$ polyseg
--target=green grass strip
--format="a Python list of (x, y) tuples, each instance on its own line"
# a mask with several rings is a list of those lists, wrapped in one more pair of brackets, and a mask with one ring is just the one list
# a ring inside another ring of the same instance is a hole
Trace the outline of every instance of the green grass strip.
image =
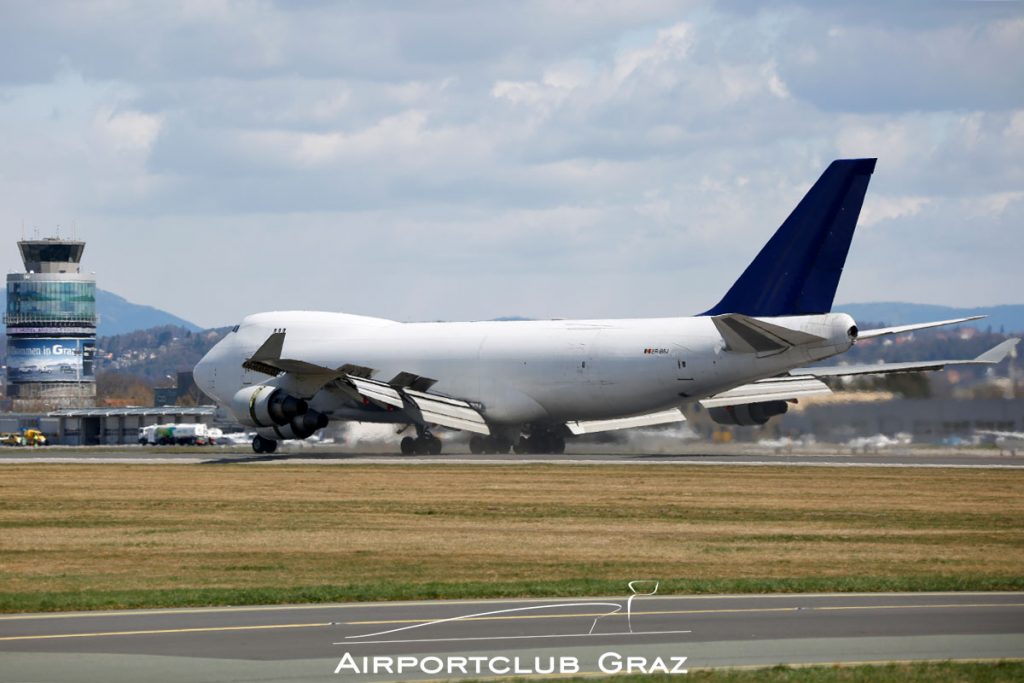
[(564, 683), (602, 683), (608, 681), (618, 683), (744, 683), (1006, 683), (1024, 680), (1024, 662), (1010, 662), (975, 663), (969, 662), (928, 662), (920, 663), (850, 666), (777, 667), (751, 670), (696, 670), (685, 676), (659, 675), (621, 675), (613, 677), (559, 679)]
[[(628, 594), (627, 581), (571, 579), (555, 581), (428, 583), (383, 582), (370, 584), (328, 585), (305, 587), (223, 588), (183, 588), (150, 590), (0, 593), (0, 612), (40, 612), (156, 608), (387, 601), (403, 600), (619, 596)], [(850, 577), (767, 579), (731, 579), (709, 580), (675, 579), (661, 581), (659, 594), (709, 594), (728, 593), (751, 594), (824, 592), (905, 592), (1024, 591), (1024, 577), (974, 576)]]

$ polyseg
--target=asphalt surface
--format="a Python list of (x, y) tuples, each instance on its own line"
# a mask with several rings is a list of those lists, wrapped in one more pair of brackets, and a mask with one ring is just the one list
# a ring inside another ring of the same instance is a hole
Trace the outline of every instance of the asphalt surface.
[[(659, 657), (666, 667), (675, 667), (683, 656), (685, 669), (785, 664), (846, 663), (922, 660), (987, 660), (1024, 658), (1024, 593), (930, 593), (926, 594), (829, 594), (742, 596), (627, 596), (560, 600), (447, 601), (16, 615), (0, 615), (0, 680), (7, 681), (312, 681), (336, 680), (371, 681), (482, 677), (515, 673), (516, 659), (522, 673), (545, 672), (562, 657), (575, 660), (580, 673), (604, 673), (635, 656), (652, 668)], [(411, 657), (404, 672), (365, 673), (376, 655), (398, 667), (398, 656)], [(651, 586), (644, 583), (637, 591), (650, 592)]]
[(721, 450), (683, 453), (626, 453), (574, 450), (562, 455), (528, 456), (514, 454), (494, 455), (475, 455), (457, 452), (435, 456), (407, 456), (382, 452), (356, 452), (335, 450), (328, 447), (297, 448), (272, 455), (257, 455), (248, 450), (197, 449), (186, 452), (141, 447), (121, 451), (98, 449), (67, 450), (59, 448), (0, 451), (0, 464), (66, 463), (241, 464), (506, 464), (515, 463), (580, 464), (662, 464), (763, 466), (768, 465), (811, 466), (1001, 468), (1024, 468), (1024, 456), (999, 455), (992, 451), (962, 452), (942, 449), (887, 451), (869, 454), (804, 451), (796, 453), (779, 453), (768, 449), (731, 452)]

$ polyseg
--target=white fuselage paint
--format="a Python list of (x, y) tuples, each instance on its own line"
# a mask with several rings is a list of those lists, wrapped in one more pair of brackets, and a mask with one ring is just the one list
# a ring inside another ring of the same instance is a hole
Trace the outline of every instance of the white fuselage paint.
[(407, 323), (339, 313), (277, 312), (252, 315), (208, 353), (195, 369), (196, 380), (205, 392), (227, 407), (239, 389), (261, 383), (278, 386), (310, 401), (310, 406), (331, 416), (347, 401), (342, 391), (321, 386), (324, 379), (286, 374), (275, 378), (242, 369), (242, 364), (277, 330), (287, 330), (282, 356), (329, 368), (350, 364), (374, 369), (374, 379), (386, 382), (403, 371), (438, 381), (430, 390), (479, 404), (486, 419), (491, 425), (512, 427), (530, 424), (603, 419), (645, 413), (682, 405), (846, 351), (853, 344), (847, 332), (855, 322), (846, 314), (770, 318), (772, 323), (826, 338), (820, 346), (800, 346), (774, 355), (730, 352), (709, 317), (643, 319), (431, 323)]

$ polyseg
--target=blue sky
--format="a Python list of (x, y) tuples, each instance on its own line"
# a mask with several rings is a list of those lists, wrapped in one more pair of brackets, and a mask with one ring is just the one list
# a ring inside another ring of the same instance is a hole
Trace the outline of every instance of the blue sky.
[(903, 300), (968, 306), (1021, 302), (1024, 203), (1024, 3), (1016, 2), (554, 2), (105, 2), (0, 3), (0, 235), (11, 241), (0, 257), (9, 271), (20, 267), (13, 242), (25, 231), (76, 233), (89, 242), (85, 260), (104, 288), (206, 325), (227, 324), (255, 311), (292, 308), (342, 310), (407, 320), (488, 318), (499, 315), (594, 317), (692, 314), (716, 302), (831, 159), (843, 156), (880, 157), (837, 301)]

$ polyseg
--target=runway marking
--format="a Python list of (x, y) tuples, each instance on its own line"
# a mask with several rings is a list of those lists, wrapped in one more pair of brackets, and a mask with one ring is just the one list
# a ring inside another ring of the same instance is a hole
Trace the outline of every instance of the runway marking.
[[(1024, 607), (1024, 603), (955, 603), (949, 604), (923, 605), (919, 604), (903, 605), (824, 606), (807, 606), (748, 608), (735, 608), (700, 610), (667, 610), (632, 612), (636, 616), (689, 615), (712, 614), (817, 611), (916, 609), (936, 609), (995, 607)], [(456, 620), (460, 621), (491, 621), (557, 619), (626, 616), (625, 614), (572, 613), (568, 614), (465, 617)], [(403, 619), (399, 620), (347, 621), (345, 625), (359, 626), (424, 623), (425, 619)]]
[[(317, 623), (208, 627), (60, 634), (13, 636), (0, 637), (0, 642), (151, 635), (320, 628), (335, 626), (334, 621)], [(747, 613), (763, 613), (866, 610), (982, 608), (993, 607), (1024, 607), (1024, 603), (955, 603), (953, 604), (925, 605), (919, 604), (907, 605), (834, 606), (725, 609), (709, 610), (676, 610), (636, 612), (636, 616), (647, 615), (681, 615)], [(351, 639), (337, 644), (355, 644), (420, 643), (462, 641), (475, 641), (612, 636), (633, 635), (684, 634), (692, 631), (674, 631), (569, 634), (413, 639), (378, 640), (374, 641)], [(507, 620), (585, 618), (612, 616), (606, 613), (575, 613), (573, 614), (503, 616), (459, 618), (447, 621), (494, 621)], [(380, 621), (345, 622), (345, 625), (360, 625), (415, 623), (423, 623), (424, 619)]]
[(593, 638), (619, 636), (659, 635), (668, 634), (691, 634), (692, 630), (669, 630), (665, 631), (635, 632), (589, 633), (565, 634), (548, 634), (507, 636), (471, 637), (458, 637), (423, 639), (397, 639), (372, 641), (358, 640), (349, 640), (333, 643), (335, 645), (342, 645), (349, 646), (355, 644), (401, 644), (474, 641), (516, 640), (562, 638)]
[[(584, 618), (620, 616), (628, 616), (624, 613), (571, 613), (569, 614), (535, 615), (501, 616), (487, 617), (460, 617), (457, 621), (488, 621)], [(779, 607), (775, 608), (745, 608), (710, 610), (676, 610), (633, 612), (634, 616), (655, 615), (672, 615), (718, 613), (769, 612), (777, 612), (798, 611), (804, 608), (796, 607)], [(366, 625), (381, 625), (411, 623), (421, 623), (427, 621), (423, 619), (403, 619), (399, 620), (359, 621), (345, 622), (345, 625), (361, 626)], [(445, 621), (456, 621), (455, 619)]]
[(1024, 607), (1024, 603), (954, 603), (956, 604), (902, 605), (853, 606), (824, 606), (809, 608), (806, 609), (817, 611), (832, 611), (878, 609), (880, 610), (895, 609), (904, 609), (965, 608), (996, 607)]
[[(313, 604), (180, 608), (166, 608), (85, 612), (61, 612), (0, 615), (0, 621), (102, 618), (107, 617), (127, 617), (198, 614), (297, 611), (340, 609), (393, 608), (446, 605), (527, 604), (556, 603), (558, 598), (492, 598), (473, 600), (435, 600), (380, 602), (324, 603)], [(925, 597), (967, 597), (1024, 596), (1024, 591), (967, 591), (962, 592), (856, 593), (801, 593), (745, 594), (659, 595), (651, 600), (668, 601), (747, 600), (781, 599), (785, 600), (834, 598)], [(597, 596), (588, 598), (580, 598), (577, 602), (583, 602), (618, 599), (612, 596)]]
[[(447, 623), (462, 622), (477, 619), (485, 620), (489, 618), (499, 619), (499, 615), (505, 615), (515, 612), (524, 612), (573, 607), (612, 607), (614, 611), (593, 615), (595, 619), (590, 630), (591, 634), (601, 618), (622, 613), (623, 605), (617, 602), (578, 602), (535, 605), (505, 609), (438, 619), (421, 619), (411, 622), (404, 620), (398, 623), (412, 624), (389, 630), (359, 635), (348, 636), (349, 639), (359, 639), (375, 637)], [(630, 630), (632, 630), (631, 615), (632, 596), (627, 603), (627, 618), (630, 618)], [(635, 582), (630, 582), (631, 589)]]
[(62, 639), (112, 637), (125, 636), (175, 634), (191, 633), (268, 630), (286, 629), (321, 628), (332, 626), (331, 622), (325, 623), (299, 624), (267, 625), (218, 627), (208, 627), (173, 629), (149, 630), (64, 634), (19, 636), (0, 637), (0, 642)]

